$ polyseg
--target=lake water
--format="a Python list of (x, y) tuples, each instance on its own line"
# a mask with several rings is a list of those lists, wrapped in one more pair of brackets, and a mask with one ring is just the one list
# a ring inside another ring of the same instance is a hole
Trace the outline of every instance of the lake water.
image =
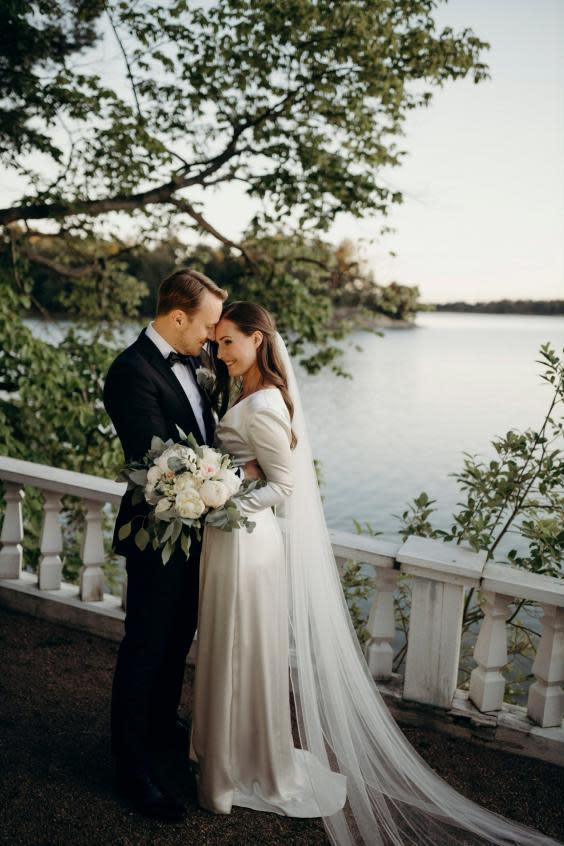
[[(424, 490), (437, 501), (437, 522), (446, 528), (457, 499), (456, 482), (447, 474), (461, 470), (464, 451), (492, 457), (491, 439), (513, 428), (539, 427), (550, 401), (550, 387), (539, 379), (540, 366), (535, 363), (541, 344), (549, 342), (560, 351), (564, 345), (564, 317), (439, 313), (420, 313), (416, 329), (385, 329), (383, 338), (363, 331), (354, 332), (344, 345), (344, 366), (354, 377), (346, 380), (327, 371), (313, 377), (300, 370), (299, 378), (315, 456), (321, 461), (325, 480), (323, 492), (329, 526), (354, 532), (353, 518), (369, 522), (391, 539), (396, 536), (398, 524), (392, 515), (401, 512), (408, 501)], [(55, 342), (60, 338), (61, 327), (35, 320), (28, 322), (34, 332)], [(131, 342), (139, 329), (128, 326), (125, 343)]]

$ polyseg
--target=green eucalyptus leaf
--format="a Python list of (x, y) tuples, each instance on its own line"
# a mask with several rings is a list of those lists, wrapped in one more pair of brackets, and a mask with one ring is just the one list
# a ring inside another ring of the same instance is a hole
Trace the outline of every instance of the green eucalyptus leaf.
[(132, 530), (132, 526), (131, 521), (121, 526), (118, 532), (118, 536), (119, 540), (125, 540), (130, 534)]
[(135, 538), (135, 542), (138, 547), (141, 551), (144, 551), (150, 539), (149, 533), (142, 527), (136, 532)]

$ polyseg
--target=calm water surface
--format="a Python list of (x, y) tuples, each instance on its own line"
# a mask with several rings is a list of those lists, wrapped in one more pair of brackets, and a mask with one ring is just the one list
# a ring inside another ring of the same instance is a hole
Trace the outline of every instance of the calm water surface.
[[(324, 495), (327, 520), (331, 527), (354, 531), (353, 518), (369, 522), (388, 537), (396, 536), (398, 523), (393, 516), (424, 489), (437, 503), (437, 523), (449, 527), (451, 514), (457, 500), (457, 486), (447, 474), (461, 470), (464, 451), (492, 457), (491, 439), (513, 428), (539, 427), (550, 401), (550, 387), (539, 379), (540, 366), (535, 363), (540, 345), (549, 341), (560, 351), (564, 345), (564, 317), (421, 313), (415, 329), (385, 331), (383, 338), (361, 331), (353, 333), (344, 346), (344, 365), (354, 379), (344, 379), (326, 371), (313, 377), (302, 371), (298, 373), (315, 456), (322, 462), (325, 480)], [(65, 324), (47, 325), (40, 321), (28, 321), (35, 333), (56, 343)], [(136, 337), (138, 327), (128, 327), (124, 336), (124, 346)]]
[(345, 365), (355, 378), (349, 381), (327, 373), (313, 377), (301, 373), (302, 394), (308, 416), (315, 455), (322, 461), (325, 477), (325, 507), (330, 526), (353, 531), (352, 517), (369, 522), (388, 536), (393, 536), (399, 523), (392, 517), (424, 489), (438, 503), (437, 522), (447, 527), (458, 498), (456, 483), (448, 474), (462, 469), (464, 451), (492, 457), (491, 439), (509, 430), (540, 426), (550, 402), (550, 387), (539, 379), (540, 365), (534, 363), (541, 345), (549, 341), (560, 351), (564, 345), (564, 317), (458, 314), (444, 313), (421, 313), (413, 330), (387, 330), (383, 338), (357, 331), (350, 340), (364, 348), (360, 353), (351, 346), (345, 347)]

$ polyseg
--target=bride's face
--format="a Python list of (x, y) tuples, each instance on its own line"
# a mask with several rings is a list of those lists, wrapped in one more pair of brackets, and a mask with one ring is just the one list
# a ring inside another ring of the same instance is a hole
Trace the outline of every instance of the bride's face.
[(232, 322), (227, 319), (221, 319), (216, 327), (215, 338), (218, 348), (217, 356), (226, 364), (230, 377), (242, 377), (257, 364), (257, 350), (263, 338), (262, 332), (258, 331), (249, 336), (245, 334)]

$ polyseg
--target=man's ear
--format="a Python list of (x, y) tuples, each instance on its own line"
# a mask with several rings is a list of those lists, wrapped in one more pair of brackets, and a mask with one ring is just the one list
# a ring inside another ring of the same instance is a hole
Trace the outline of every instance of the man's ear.
[(179, 328), (192, 322), (192, 320), (189, 314), (181, 309), (174, 309), (171, 313), (171, 318), (175, 325)]

